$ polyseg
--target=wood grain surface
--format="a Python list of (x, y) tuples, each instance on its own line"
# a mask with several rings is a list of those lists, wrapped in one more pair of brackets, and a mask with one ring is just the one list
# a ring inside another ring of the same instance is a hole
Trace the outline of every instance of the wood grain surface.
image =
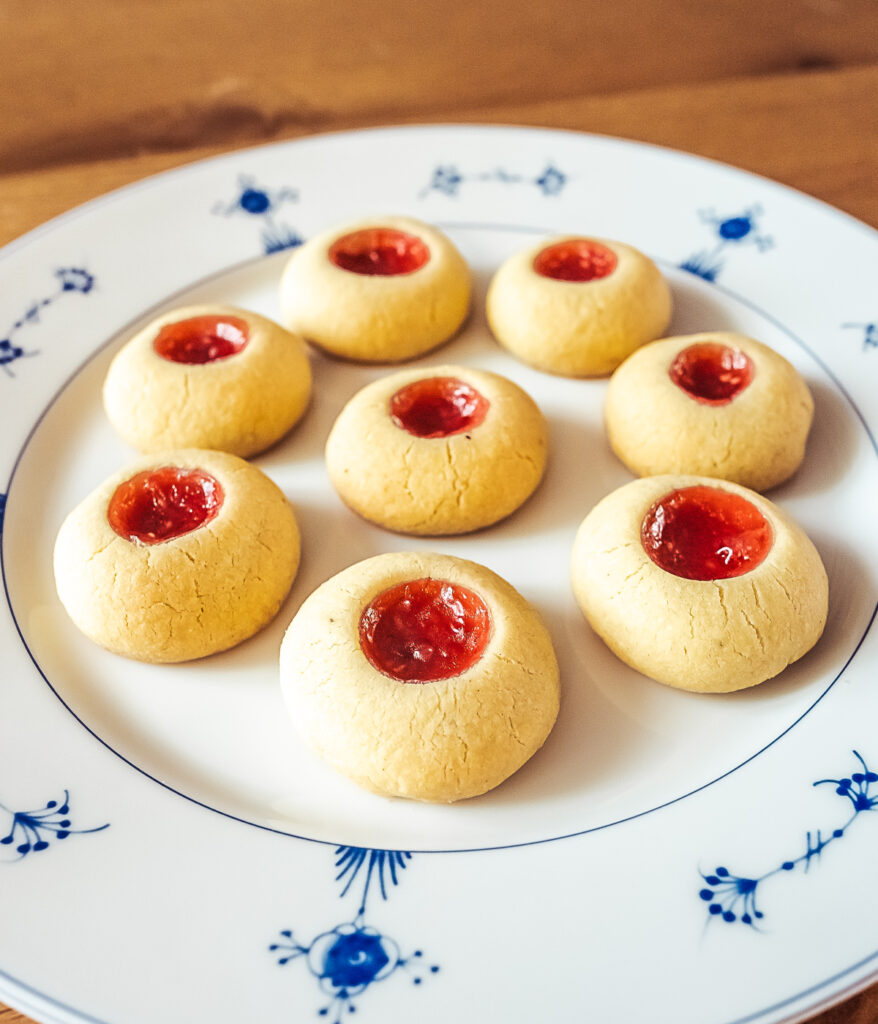
[[(94, 196), (155, 173), (232, 148), (326, 131), (384, 124), (446, 122), (527, 124), (595, 132), (673, 147), (742, 167), (806, 192), (878, 228), (878, 0), (727, 0), (713, 4), (698, 0), (553, 0), (552, 4), (450, 0), (441, 5), (400, 0), (131, 0), (0, 0), (0, 245)], [(815, 1024), (877, 1024), (878, 985), (812, 1018)], [(0, 1005), (0, 1024), (28, 1024), (29, 1019)]]

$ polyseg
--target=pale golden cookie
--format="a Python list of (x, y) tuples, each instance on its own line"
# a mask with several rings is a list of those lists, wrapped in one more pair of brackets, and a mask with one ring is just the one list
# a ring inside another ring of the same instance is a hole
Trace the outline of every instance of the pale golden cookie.
[(613, 373), (606, 395), (605, 420), (611, 447), (628, 468), (640, 476), (668, 473), (691, 473), (720, 477), (760, 491), (775, 486), (792, 475), (802, 462), (813, 413), (813, 401), (805, 381), (788, 361), (768, 346), (737, 333), (713, 332), (659, 340), (636, 351)]
[[(622, 660), (647, 676), (677, 688), (700, 692), (727, 692), (753, 686), (776, 675), (811, 649), (823, 632), (827, 612), (828, 584), (821, 558), (806, 534), (783, 510), (755, 492), (725, 481), (706, 477), (667, 475), (636, 480), (613, 492), (596, 505), (579, 527), (572, 555), (572, 579), (576, 600), (595, 631)], [(716, 564), (741, 573), (730, 578), (683, 578), (659, 566), (646, 551), (644, 540), (652, 546), (662, 534), (671, 545), (660, 548), (666, 557), (686, 559), (690, 545), (696, 546), (705, 520), (673, 520), (673, 503), (664, 502), (663, 513), (644, 530), (644, 520), (659, 500), (687, 488), (705, 488), (709, 498), (731, 496), (739, 522), (747, 524), (749, 538), (770, 544), (763, 560), (739, 555), (748, 548), (730, 532), (710, 541)]]
[[(365, 362), (396, 362), (419, 356), (449, 339), (460, 327), (468, 312), (471, 288), (469, 268), (452, 242), (434, 227), (409, 217), (377, 216), (338, 226), (319, 234), (294, 251), (284, 271), (279, 291), (284, 323), (332, 355)], [(375, 273), (376, 268), (400, 270), (412, 266), (416, 268), (405, 272)]]
[[(559, 673), (551, 639), (537, 612), (508, 583), (479, 564), (445, 555), (409, 552), (380, 555), (352, 566), (325, 582), (306, 600), (289, 627), (280, 650), (281, 685), (290, 716), (302, 738), (336, 770), (378, 794), (438, 802), (450, 802), (476, 796), (494, 788), (522, 766), (544, 744), (559, 710)], [(435, 639), (398, 634), (398, 603), (384, 619), (374, 610), (404, 586), (416, 602), (419, 591), (412, 581), (425, 581), (435, 589), (442, 588), (444, 606), (458, 622), (464, 600), (478, 625), (458, 632), (475, 650), (475, 662), (457, 674), (442, 678)], [(394, 678), (373, 662), (377, 651), (394, 650)], [(406, 681), (413, 672), (424, 681)]]
[[(59, 532), (53, 554), (58, 595), (75, 625), (92, 640), (113, 652), (146, 662), (175, 662), (199, 658), (236, 645), (265, 626), (277, 612), (297, 573), (300, 550), (299, 534), (293, 511), (280, 489), (257, 468), (232, 455), (213, 451), (180, 450), (142, 459), (111, 476), (68, 515)], [(204, 524), (169, 539), (153, 541), (165, 531), (165, 520), (180, 505), (179, 494), (185, 494), (187, 503), (210, 508)], [(127, 539), (126, 523), (119, 499), (141, 500), (145, 514), (133, 539)], [(137, 484), (149, 475), (155, 500), (145, 497)]]
[[(303, 414), (311, 393), (311, 370), (304, 341), (265, 317), (230, 306), (202, 305), (172, 310), (153, 321), (122, 348), (112, 362), (103, 389), (104, 405), (111, 423), (125, 441), (145, 453), (181, 447), (216, 449), (247, 457), (265, 449), (287, 433)], [(191, 360), (204, 358), (209, 351), (226, 351), (230, 354), (204, 362), (180, 362), (159, 354), (159, 350)]]
[[(458, 365), (404, 370), (373, 382), (355, 395), (340, 413), (326, 443), (326, 460), (330, 479), (344, 502), (365, 518), (396, 532), (424, 535), (455, 534), (479, 529), (507, 517), (529, 497), (540, 483), (546, 463), (547, 429), (544, 417), (532, 399), (514, 383), (499, 375)], [(457, 432), (438, 436), (419, 436), (406, 429), (404, 421), (422, 431), (444, 422), (448, 414)], [(431, 403), (430, 394), (434, 387), (440, 390), (440, 400)]]
[[(655, 264), (639, 250), (620, 242), (573, 235), (544, 240), (515, 254), (502, 265), (493, 278), (487, 296), (487, 318), (496, 339), (516, 357), (544, 371), (571, 377), (603, 376), (612, 372), (632, 351), (664, 334), (671, 317), (671, 292)], [(538, 266), (551, 273), (568, 274), (565, 280), (539, 273)], [(593, 275), (588, 280), (569, 279), (571, 274)]]

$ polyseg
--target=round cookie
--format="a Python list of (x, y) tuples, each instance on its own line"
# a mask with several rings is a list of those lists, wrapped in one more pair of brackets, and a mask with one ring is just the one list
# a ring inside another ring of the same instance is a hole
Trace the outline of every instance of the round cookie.
[(232, 455), (215, 451), (177, 450), (141, 460), (111, 476), (70, 513), (60, 528), (53, 555), (57, 592), (71, 619), (85, 635), (112, 652), (147, 662), (175, 662), (198, 658), (232, 647), (260, 630), (275, 616), (297, 573), (300, 551), (299, 533), (293, 511), (280, 489), (257, 468)]
[(724, 478), (759, 491), (775, 486), (792, 475), (801, 464), (813, 415), (813, 400), (804, 380), (787, 360), (768, 346), (742, 335), (728, 332), (713, 332), (658, 340), (638, 350), (617, 369), (609, 382), (605, 404), (605, 421), (611, 446), (625, 465), (640, 477), (665, 473), (691, 473)]
[(697, 692), (728, 692), (752, 686), (771, 678), (809, 651), (822, 634), (827, 614), (828, 584), (821, 558), (805, 533), (783, 510), (755, 492), (726, 481), (690, 475), (665, 475), (637, 480), (614, 491), (595, 506), (579, 527), (572, 555), (572, 581), (576, 599), (594, 630), (623, 661), (647, 676), (674, 687)]
[(516, 771), (544, 744), (559, 710), (559, 672), (551, 640), (538, 614), (510, 584), (479, 564), (445, 555), (407, 552), (380, 555), (354, 565), (325, 582), (304, 603), (285, 634), (280, 657), (281, 684), (288, 711), (303, 739), (335, 769), (375, 793), (434, 802), (450, 802), (476, 796), (492, 789)]
[(304, 341), (265, 317), (230, 306), (200, 305), (168, 311), (139, 332), (115, 355), (103, 387), (104, 406), (111, 423), (125, 441), (145, 453), (183, 447), (218, 449), (245, 457), (264, 450), (288, 432), (303, 414), (311, 393), (311, 370)]
[(655, 264), (640, 251), (621, 242), (577, 236), (560, 236), (523, 249), (505, 262), (492, 279), (487, 296), (487, 317), (496, 339), (516, 357), (544, 371), (571, 377), (603, 376), (612, 372), (632, 351), (664, 334), (671, 317), (671, 292)]
[(363, 219), (324, 231), (294, 251), (284, 271), (280, 287), (280, 302), (285, 324), (334, 356), (366, 362), (397, 362), (417, 357), (446, 341), (460, 328), (468, 312), (471, 289), (469, 268), (451, 241), (434, 227), (408, 217), (388, 216)]
[(346, 504), (366, 519), (397, 532), (424, 535), (456, 534), (477, 530), (507, 517), (529, 497), (540, 483), (546, 463), (547, 429), (544, 417), (532, 399), (512, 381), (495, 374), (456, 365), (404, 370), (373, 382), (355, 395), (338, 416), (326, 443), (326, 462), (331, 481)]

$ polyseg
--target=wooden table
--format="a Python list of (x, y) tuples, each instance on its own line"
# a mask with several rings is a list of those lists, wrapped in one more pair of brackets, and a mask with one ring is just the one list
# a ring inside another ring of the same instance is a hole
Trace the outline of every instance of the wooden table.
[[(106, 0), (3, 0), (0, 11), (0, 245), (77, 204), (141, 177), (228, 149), (328, 130), (392, 123), (439, 122), (499, 122), (575, 129), (652, 142), (724, 161), (801, 189), (878, 228), (878, 4), (873, 0), (729, 0), (715, 4), (685, 0), (555, 0), (550, 4), (515, 4), (507, 0), (448, 0), (441, 6), (402, 0), (337, 0), (163, 0), (126, 4)], [(873, 1024), (878, 1021), (878, 985), (813, 1018), (816, 1024)], [(0, 1006), (0, 1024), (26, 1024), (26, 1017)]]

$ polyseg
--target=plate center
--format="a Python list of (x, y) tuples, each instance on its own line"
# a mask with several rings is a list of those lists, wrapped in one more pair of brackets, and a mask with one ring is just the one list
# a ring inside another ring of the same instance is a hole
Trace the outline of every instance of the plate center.
[[(315, 396), (304, 421), (287, 439), (256, 461), (283, 489), (296, 509), (303, 538), (303, 563), (289, 598), (270, 627), (235, 650), (194, 663), (159, 667), (120, 659), (90, 644), (69, 622), (54, 593), (51, 550), (62, 519), (102, 479), (136, 456), (113, 433), (103, 414), (99, 395), (110, 358), (139, 322), (85, 363), (45, 412), (21, 455), (9, 493), (3, 537), (4, 565), (13, 612), (35, 663), (59, 697), (106, 745), (141, 771), (191, 799), (256, 825), (345, 845), (408, 850), (472, 849), (533, 842), (595, 829), (656, 809), (714, 781), (746, 761), (789, 729), (829, 687), (852, 654), (867, 627), (872, 598), (866, 565), (878, 562), (867, 512), (878, 504), (878, 476), (870, 440), (844, 396), (796, 340), (755, 308), (685, 272), (665, 267), (677, 304), (670, 334), (726, 329), (749, 334), (776, 348), (802, 371), (816, 396), (817, 415), (804, 466), (794, 479), (769, 496), (790, 510), (817, 542), (831, 578), (831, 609), (825, 636), (814, 651), (771, 683), (735, 695), (701, 696), (670, 690), (623, 667), (589, 629), (574, 602), (569, 584), (569, 554), (579, 522), (602, 496), (632, 478), (607, 448), (601, 421), (605, 381), (573, 381), (541, 374), (513, 361), (492, 341), (484, 317), (484, 294), (490, 274), (506, 256), (533, 239), (535, 233), (458, 225), (448, 230), (474, 269), (478, 284), (470, 324), (449, 345), (418, 362), (475, 365), (510, 376), (535, 398), (549, 419), (551, 452), (548, 474), (535, 496), (506, 522), (475, 535), (426, 541), (394, 535), (357, 519), (337, 498), (324, 474), (323, 447), (329, 429), (348, 397), (389, 369), (349, 365), (314, 354)], [(547, 744), (523, 769), (491, 794), (458, 805), (434, 806), (377, 797), (338, 777), (305, 748), (285, 713), (278, 686), (277, 656), (284, 630), (305, 597), (324, 580), (354, 562), (381, 552), (429, 548), (479, 561), (509, 580), (542, 614), (553, 637), (562, 671), (562, 711)], [(274, 317), (282, 255), (224, 274), (175, 297), (175, 305), (223, 301)], [(856, 552), (850, 538), (865, 538)]]

